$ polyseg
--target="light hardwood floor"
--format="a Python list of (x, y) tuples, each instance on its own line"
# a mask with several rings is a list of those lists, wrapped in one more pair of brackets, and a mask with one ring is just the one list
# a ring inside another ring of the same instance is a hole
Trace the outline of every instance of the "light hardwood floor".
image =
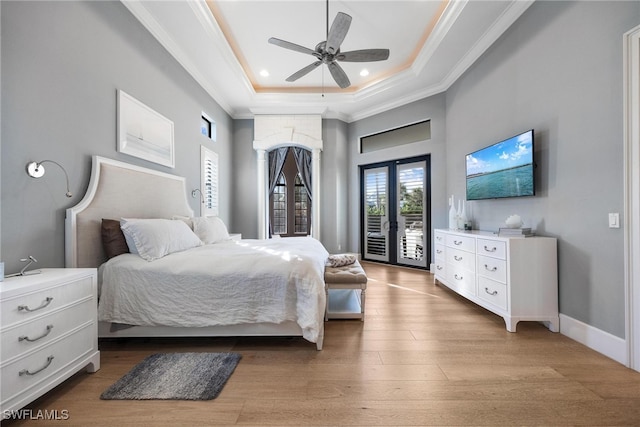
[[(268, 425), (375, 426), (512, 426), (521, 425), (566, 426), (571, 425), (640, 426), (640, 375), (562, 335), (551, 333), (540, 324), (527, 322), (519, 323), (517, 333), (507, 333), (503, 320), (434, 283), (432, 274), (421, 271), (363, 262), (369, 278), (365, 322), (354, 320), (333, 320), (326, 323), (324, 351), (316, 351), (314, 345), (297, 338), (201, 339), (101, 342), (102, 368), (95, 374), (80, 373), (28, 407), (34, 410), (68, 410), (69, 419), (65, 421), (8, 421), (2, 425), (147, 426)], [(99, 394), (150, 353), (173, 351), (238, 351), (243, 358), (219, 397), (211, 401), (100, 401)]]

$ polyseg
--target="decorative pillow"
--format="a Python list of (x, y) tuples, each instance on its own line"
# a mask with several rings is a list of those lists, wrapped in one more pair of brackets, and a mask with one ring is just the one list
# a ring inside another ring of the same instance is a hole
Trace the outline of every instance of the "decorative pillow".
[(192, 219), (191, 217), (175, 215), (171, 218), (174, 220), (180, 220), (186, 223), (189, 227), (189, 228), (193, 230), (193, 224)]
[(148, 261), (152, 261), (163, 257), (169, 254), (189, 249), (202, 245), (201, 241), (188, 226), (185, 222), (179, 220), (159, 219), (130, 219), (122, 218), (120, 224), (126, 240), (135, 246), (138, 254), (144, 259)]
[(102, 242), (105, 253), (108, 259), (110, 259), (124, 253), (129, 253), (129, 248), (126, 242), (125, 237), (120, 227), (120, 223), (118, 220), (108, 219), (102, 219), (101, 230)]
[(231, 239), (225, 224), (219, 217), (195, 217), (191, 218), (193, 225), (193, 230), (203, 243), (208, 244), (215, 243)]
[(351, 254), (338, 254), (334, 255), (330, 255), (327, 260), (326, 266), (333, 267), (339, 267), (353, 264), (357, 259), (355, 255)]

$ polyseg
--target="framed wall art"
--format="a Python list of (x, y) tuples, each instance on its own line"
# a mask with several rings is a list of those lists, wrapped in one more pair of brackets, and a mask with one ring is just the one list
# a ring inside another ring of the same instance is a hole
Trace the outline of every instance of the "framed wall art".
[(155, 111), (122, 90), (117, 90), (117, 151), (126, 154), (169, 167), (175, 167), (174, 137), (174, 126), (173, 122)]

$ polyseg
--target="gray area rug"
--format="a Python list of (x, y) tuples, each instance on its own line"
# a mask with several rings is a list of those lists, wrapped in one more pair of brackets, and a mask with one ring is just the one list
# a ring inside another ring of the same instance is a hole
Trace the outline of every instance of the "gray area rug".
[(151, 355), (147, 357), (119, 380), (102, 393), (100, 398), (106, 400), (211, 400), (218, 396), (230, 376), (241, 358), (241, 354), (235, 353), (162, 353)]

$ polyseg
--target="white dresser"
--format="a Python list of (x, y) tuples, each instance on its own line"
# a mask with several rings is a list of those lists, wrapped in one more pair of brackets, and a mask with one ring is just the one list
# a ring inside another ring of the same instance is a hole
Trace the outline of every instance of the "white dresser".
[(20, 409), (85, 367), (89, 373), (100, 369), (100, 358), (97, 339), (97, 280), (96, 269), (62, 269), (42, 269), (41, 274), (6, 278), (0, 284), (0, 413)]
[(434, 230), (435, 280), (445, 285), (459, 294), (494, 313), (503, 317), (508, 331), (515, 332), (518, 321), (541, 321), (553, 332), (559, 332), (557, 266), (557, 242), (555, 238), (543, 237), (500, 237), (493, 233), (474, 231), (467, 232), (438, 229)]

